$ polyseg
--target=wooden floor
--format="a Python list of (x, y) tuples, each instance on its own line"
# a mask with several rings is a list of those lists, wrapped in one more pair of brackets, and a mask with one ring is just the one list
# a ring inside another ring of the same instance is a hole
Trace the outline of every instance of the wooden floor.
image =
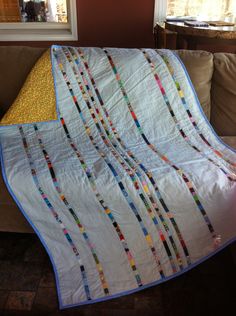
[[(107, 315), (111, 316), (115, 315), (128, 316), (136, 315), (179, 316), (187, 316), (204, 315), (212, 316), (220, 315), (225, 316), (230, 315), (234, 315), (236, 308), (236, 262), (229, 247), (224, 250), (199, 266), (179, 277), (165, 283), (143, 291), (117, 299), (109, 301), (76, 308), (59, 311), (58, 306), (53, 272), (48, 258), (43, 248), (35, 235), (25, 234), (0, 233), (0, 315), (5, 316), (12, 315), (16, 316), (27, 315), (45, 315), (49, 316), (66, 315), (81, 315), (92, 316)], [(230, 314), (230, 310), (235, 311)]]

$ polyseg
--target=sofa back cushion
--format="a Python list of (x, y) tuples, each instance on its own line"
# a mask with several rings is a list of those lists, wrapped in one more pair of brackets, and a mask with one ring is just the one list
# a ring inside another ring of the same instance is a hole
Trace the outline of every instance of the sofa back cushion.
[(0, 116), (1, 118), (13, 102), (16, 97), (26, 78), (32, 67), (38, 59), (46, 49), (44, 48), (21, 47), (7, 46), (0, 46), (0, 103)]
[(178, 50), (177, 52), (179, 56), (183, 62), (186, 68), (196, 91), (198, 98), (203, 109), (208, 119), (210, 120), (211, 104), (211, 98), (210, 94), (211, 86), (211, 82), (213, 71), (213, 54), (209, 52), (192, 50)]
[(222, 53), (214, 53), (214, 70), (212, 82), (212, 86), (211, 95), (212, 99), (211, 116), (211, 122), (216, 131), (219, 135), (226, 136), (232, 136), (236, 135), (236, 54)]

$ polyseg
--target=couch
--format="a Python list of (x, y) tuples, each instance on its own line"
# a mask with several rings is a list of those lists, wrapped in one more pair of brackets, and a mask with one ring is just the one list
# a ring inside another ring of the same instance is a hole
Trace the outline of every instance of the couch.
[[(195, 51), (179, 50), (177, 53), (185, 65), (188, 71), (203, 109), (207, 117), (216, 131), (223, 139), (227, 143), (236, 149), (236, 54), (218, 53), (213, 54), (203, 51)], [(3, 116), (16, 97), (27, 75), (37, 60), (45, 50), (47, 48), (17, 47), (10, 46), (8, 47), (0, 47), (0, 116)], [(0, 231), (17, 232), (33, 232), (30, 226), (23, 216), (8, 192), (1, 176), (0, 177)]]

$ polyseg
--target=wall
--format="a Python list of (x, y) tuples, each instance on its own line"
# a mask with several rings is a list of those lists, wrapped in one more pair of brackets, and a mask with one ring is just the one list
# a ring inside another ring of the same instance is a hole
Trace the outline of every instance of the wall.
[[(79, 42), (65, 42), (69, 45), (90, 46), (136, 47), (154, 47), (153, 31), (154, 0), (77, 0), (77, 9)], [(54, 42), (0, 42), (0, 45), (17, 45), (40, 46), (49, 46)]]

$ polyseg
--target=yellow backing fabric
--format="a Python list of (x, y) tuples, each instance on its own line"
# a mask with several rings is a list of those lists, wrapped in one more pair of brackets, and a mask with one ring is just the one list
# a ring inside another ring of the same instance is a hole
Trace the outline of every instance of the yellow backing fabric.
[(32, 69), (25, 82), (17, 97), (14, 102), (9, 109), (0, 122), (0, 126), (5, 125), (22, 124), (55, 120), (57, 120), (56, 103), (54, 88), (54, 82), (52, 74), (52, 68), (50, 54), (50, 50), (47, 50), (40, 58)]

